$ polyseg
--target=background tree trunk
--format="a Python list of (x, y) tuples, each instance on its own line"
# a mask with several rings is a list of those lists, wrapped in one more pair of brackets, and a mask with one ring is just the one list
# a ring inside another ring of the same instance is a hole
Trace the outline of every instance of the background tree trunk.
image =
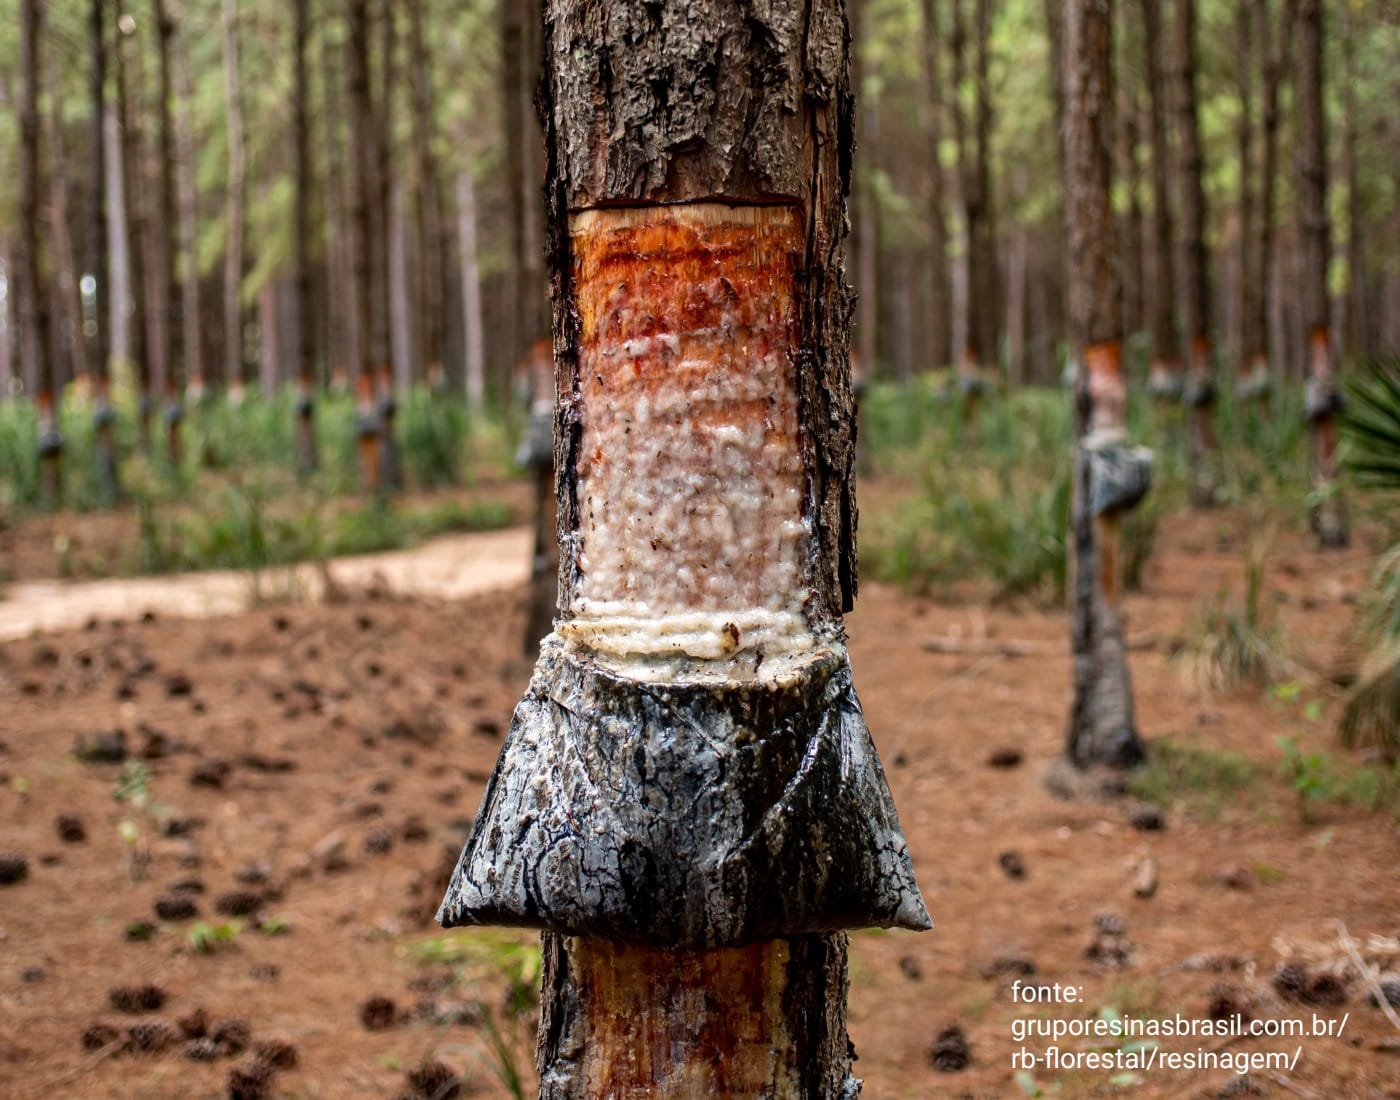
[(128, 232), (127, 246), (131, 304), (129, 325), (132, 356), (134, 360), (138, 395), (138, 417), (143, 448), (149, 453), (151, 445), (151, 387), (149, 327), (147, 321), (147, 241), (149, 236), (143, 190), (139, 185), (143, 159), (142, 136), (139, 124), (139, 68), (133, 65), (130, 55), (140, 56), (134, 42), (129, 45), (122, 41), (122, 4), (118, 2), (114, 20), (119, 36), (117, 56), (118, 108), (122, 129), (121, 156), (124, 219)]
[(315, 471), (319, 465), (315, 429), (315, 378), (311, 256), (312, 200), (313, 176), (310, 135), (310, 90), (308, 56), (310, 47), (309, 0), (294, 0), (293, 23), (294, 78), (293, 121), (295, 167), (294, 242), (294, 269), (297, 377), (296, 426), (296, 466), (303, 477)]
[(40, 99), (43, 8), (40, 0), (23, 0), (21, 26), (22, 72), (23, 85), (20, 118), (20, 231), (22, 286), (21, 307), (21, 335), (29, 334), (36, 363), (36, 393), (43, 500), (48, 509), (60, 505), (62, 439), (58, 430), (51, 322), (51, 289), (41, 253), (40, 210), (42, 180)]
[(1254, 311), (1253, 298), (1262, 291), (1255, 278), (1257, 245), (1255, 196), (1257, 187), (1254, 152), (1254, 88), (1253, 73), (1254, 55), (1251, 10), (1251, 0), (1236, 0), (1235, 22), (1236, 38), (1235, 70), (1238, 93), (1238, 113), (1235, 133), (1239, 163), (1238, 208), (1238, 236), (1237, 245), (1239, 278), (1237, 307), (1240, 319), (1236, 364), (1238, 379), (1243, 382), (1249, 369), (1244, 338), (1245, 319)]
[(380, 92), (376, 106), (371, 105), (375, 154), (372, 167), (373, 195), (371, 225), (371, 338), (376, 376), (379, 424), (380, 491), (393, 492), (401, 487), (400, 463), (396, 432), (396, 404), (393, 369), (395, 334), (395, 284), (391, 267), (396, 220), (395, 205), (397, 178), (395, 171), (394, 112), (397, 30), (394, 0), (383, 0), (379, 15), (380, 33)]
[(947, 94), (942, 70), (941, 57), (943, 38), (936, 0), (923, 0), (923, 61), (926, 90), (924, 101), (924, 126), (928, 150), (930, 251), (929, 344), (925, 361), (937, 369), (953, 363), (950, 339), (950, 292), (948, 274), (948, 237), (946, 183), (941, 157)]
[(175, 26), (164, 0), (153, 0), (152, 11), (156, 34), (158, 63), (158, 99), (160, 186), (160, 225), (158, 235), (156, 285), (159, 297), (155, 313), (161, 339), (160, 374), (165, 402), (164, 414), (167, 443), (167, 460), (173, 468), (178, 466), (181, 455), (180, 427), (183, 416), (182, 403), (184, 366), (181, 359), (181, 329), (178, 307), (179, 294), (177, 246), (179, 227), (177, 216), (175, 177), (175, 139), (172, 112), (172, 72), (171, 57)]
[(1330, 306), (1327, 275), (1331, 256), (1331, 238), (1327, 199), (1327, 156), (1326, 123), (1323, 105), (1323, 14), (1320, 0), (1299, 0), (1297, 69), (1299, 218), (1303, 251), (1302, 290), (1302, 317), (1307, 335), (1309, 360), (1306, 411), (1312, 430), (1313, 528), (1325, 548), (1340, 548), (1348, 545), (1348, 531), (1337, 479), (1337, 437), (1340, 394), (1331, 347)]
[(443, 362), (444, 324), (443, 293), (446, 282), (438, 164), (433, 147), (434, 131), (433, 122), (432, 55), (423, 32), (422, 0), (415, 0), (409, 5), (410, 27), (410, 52), (414, 62), (409, 67), (412, 94), (415, 156), (417, 173), (416, 204), (419, 345), (429, 384), (437, 389), (443, 383)]
[(1216, 446), (1213, 421), (1215, 390), (1210, 323), (1209, 269), (1205, 238), (1206, 213), (1203, 177), (1203, 160), (1198, 119), (1196, 80), (1196, 0), (1173, 0), (1176, 6), (1172, 55), (1175, 68), (1173, 84), (1176, 92), (1179, 184), (1181, 200), (1180, 243), (1183, 323), (1189, 356), (1183, 398), (1188, 410), (1188, 435), (1192, 503), (1202, 507), (1213, 503), (1216, 495), (1216, 473), (1212, 468)]
[[(863, 378), (873, 378), (878, 370), (880, 341), (880, 302), (879, 255), (880, 215), (872, 173), (877, 169), (879, 150), (879, 119), (878, 100), (875, 95), (861, 95), (856, 137), (865, 154), (861, 159), (863, 169), (854, 175), (853, 205), (855, 209), (854, 226), (856, 257), (856, 367)], [(850, 6), (853, 50), (861, 87), (874, 87), (877, 76), (874, 53), (866, 40), (866, 16), (870, 9), (870, 0), (853, 0)]]
[(485, 359), (483, 342), (481, 292), (478, 258), (475, 185), (469, 167), (458, 174), (456, 185), (458, 217), (458, 242), (461, 270), (463, 324), (465, 349), (464, 382), (468, 404), (473, 414), (479, 417), (483, 412), (485, 389)]
[(354, 225), (352, 273), (354, 312), (357, 322), (359, 356), (353, 370), (357, 404), (357, 434), (362, 483), (367, 491), (378, 492), (381, 484), (379, 417), (374, 398), (376, 335), (374, 328), (374, 286), (372, 278), (376, 195), (374, 159), (376, 146), (370, 84), (369, 55), (370, 34), (368, 0), (349, 0), (348, 72), (350, 107), (349, 117), (351, 150), (353, 162), (352, 215)]
[(1122, 359), (1122, 291), (1116, 259), (1111, 198), (1114, 134), (1113, 5), (1102, 0), (1068, 0), (1066, 11), (1066, 213), (1069, 244), (1069, 285), (1072, 328), (1082, 343), (1075, 388), (1078, 435), (1072, 543), (1073, 547), (1073, 602), (1071, 616), (1074, 691), (1067, 748), (1068, 762), (1081, 769), (1092, 766), (1131, 767), (1145, 756), (1136, 730), (1119, 606), (1121, 587), (1119, 523), (1122, 513), (1136, 505), (1148, 483), (1144, 456), (1126, 447), (1127, 395)]
[(194, 92), (190, 71), (188, 36), (176, 40), (173, 62), (176, 87), (175, 121), (177, 157), (177, 184), (179, 208), (179, 251), (183, 258), (181, 281), (180, 311), (182, 326), (182, 365), (187, 396), (197, 404), (204, 397), (207, 385), (198, 257), (198, 232), (199, 212), (196, 152), (192, 115)]
[(1151, 180), (1153, 199), (1153, 273), (1151, 305), (1152, 362), (1150, 388), (1154, 396), (1162, 399), (1180, 395), (1182, 388), (1180, 346), (1175, 307), (1177, 296), (1174, 223), (1170, 192), (1171, 154), (1166, 98), (1167, 94), (1161, 57), (1163, 42), (1161, 8), (1157, 0), (1141, 0), (1144, 41), (1145, 76), (1148, 94), (1152, 156)]
[(222, 0), (222, 50), (226, 103), (226, 118), (228, 149), (228, 170), (226, 212), (226, 232), (223, 297), (224, 381), (231, 401), (240, 402), (245, 388), (241, 291), (243, 270), (244, 186), (245, 158), (237, 37), (238, 23), (238, 0)]

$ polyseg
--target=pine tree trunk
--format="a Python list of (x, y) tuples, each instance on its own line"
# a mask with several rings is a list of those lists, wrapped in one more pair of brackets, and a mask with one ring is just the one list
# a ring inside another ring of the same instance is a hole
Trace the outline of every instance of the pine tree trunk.
[(432, 55), (423, 31), (422, 0), (415, 0), (409, 5), (410, 23), (410, 53), (414, 60), (409, 67), (413, 100), (413, 127), (417, 176), (416, 197), (418, 312), (421, 353), (430, 387), (436, 389), (443, 384), (444, 309), (443, 302), (446, 273), (437, 159), (433, 149)]
[(1249, 377), (1251, 366), (1247, 354), (1245, 330), (1248, 318), (1255, 312), (1254, 299), (1263, 292), (1256, 278), (1257, 265), (1256, 202), (1257, 183), (1254, 152), (1254, 85), (1253, 76), (1254, 48), (1250, 5), (1253, 0), (1236, 0), (1236, 73), (1239, 102), (1236, 129), (1237, 156), (1239, 161), (1238, 225), (1239, 317), (1239, 345), (1237, 349), (1237, 388), (1243, 397), (1253, 395), (1254, 387)]
[(1192, 504), (1205, 507), (1215, 502), (1216, 491), (1214, 415), (1215, 387), (1209, 311), (1209, 276), (1205, 235), (1206, 214), (1196, 86), (1196, 0), (1176, 0), (1173, 52), (1179, 147), (1178, 172), (1181, 213), (1182, 316), (1189, 358), (1182, 397), (1188, 411), (1187, 419)]
[(182, 332), (178, 308), (179, 294), (177, 251), (178, 229), (175, 177), (175, 140), (171, 101), (172, 95), (171, 57), (175, 26), (164, 0), (153, 0), (152, 11), (157, 35), (160, 184), (160, 215), (157, 286), (159, 295), (156, 311), (162, 346), (160, 356), (167, 444), (167, 460), (173, 469), (178, 467), (181, 456), (181, 424), (183, 417), (184, 368), (180, 347)]
[(199, 211), (196, 154), (191, 115), (194, 93), (189, 64), (187, 39), (177, 40), (173, 62), (176, 87), (175, 127), (177, 159), (177, 192), (179, 208), (179, 252), (184, 258), (180, 300), (183, 365), (186, 397), (196, 405), (203, 399), (207, 387), (199, 269), (197, 254)]
[(313, 174), (311, 160), (310, 123), (309, 39), (310, 35), (309, 0), (294, 0), (293, 9), (293, 127), (295, 171), (294, 230), (294, 273), (297, 375), (296, 426), (296, 468), (303, 478), (315, 471), (319, 466), (315, 428), (315, 379), (311, 257), (311, 229)]
[(40, 235), (40, 212), (42, 180), (40, 100), (43, 7), (39, 0), (23, 0), (21, 17), (22, 97), (20, 116), (20, 169), (21, 331), (32, 343), (36, 366), (36, 402), (38, 418), (38, 449), (44, 507), (52, 509), (59, 506), (61, 495), (61, 456), (64, 443), (58, 430), (51, 322), (51, 286), (44, 269)]
[[(139, 126), (139, 71), (129, 55), (133, 53), (139, 58), (139, 50), (119, 40), (117, 54), (118, 108), (122, 131), (121, 158), (124, 219), (128, 233), (127, 248), (131, 306), (129, 316), (131, 354), (135, 364), (138, 398), (138, 419), (143, 449), (149, 454), (151, 447), (151, 387), (149, 327), (147, 321), (148, 292), (146, 257), (149, 232), (143, 188), (139, 186), (143, 163), (142, 136)], [(122, 35), (122, 6), (119, 0), (113, 17), (118, 33)]]
[(349, 118), (352, 164), (352, 216), (354, 229), (352, 247), (353, 312), (356, 317), (358, 353), (353, 372), (357, 409), (356, 427), (362, 484), (367, 492), (378, 493), (381, 487), (380, 439), (381, 425), (375, 399), (375, 355), (377, 348), (373, 317), (374, 301), (373, 269), (376, 146), (370, 85), (369, 52), (369, 0), (349, 0), (348, 72), (350, 107)]
[(1119, 253), (1123, 276), (1123, 329), (1125, 336), (1140, 332), (1144, 323), (1143, 218), (1141, 199), (1141, 176), (1138, 152), (1140, 137), (1138, 124), (1139, 110), (1136, 93), (1129, 91), (1121, 97), (1120, 156), (1123, 182), (1128, 192), (1128, 210), (1123, 218)]
[(1151, 306), (1152, 365), (1149, 385), (1154, 398), (1167, 399), (1180, 395), (1183, 387), (1175, 304), (1177, 296), (1174, 223), (1170, 192), (1171, 152), (1167, 118), (1167, 93), (1161, 57), (1164, 41), (1161, 12), (1158, 0), (1141, 0), (1145, 62), (1145, 78), (1148, 91), (1152, 161), (1153, 224), (1152, 229), (1154, 267)]
[(79, 266), (76, 258), (70, 221), (73, 216), (68, 177), (68, 165), (58, 96), (49, 94), (50, 116), (48, 121), (50, 217), (53, 253), (56, 264), (55, 285), (59, 323), (55, 330), (55, 391), (61, 393), (67, 381), (81, 381), (84, 391), (90, 391), (92, 382), (83, 335), (83, 314)]
[(397, 31), (394, 0), (382, 0), (379, 18), (381, 26), (380, 93), (374, 115), (375, 162), (373, 166), (374, 194), (371, 231), (371, 340), (374, 352), (379, 423), (380, 491), (393, 492), (402, 487), (396, 428), (397, 403), (395, 394), (393, 364), (396, 336), (395, 282), (391, 268), (396, 215), (395, 202), (397, 183), (393, 134)]
[(480, 280), (478, 258), (475, 186), (469, 166), (457, 176), (456, 189), (458, 216), (458, 243), (461, 269), (462, 301), (465, 353), (464, 382), (468, 406), (474, 415), (480, 417), (484, 411), (485, 387), (484, 383), (485, 367)]
[(1127, 391), (1122, 359), (1122, 290), (1116, 260), (1111, 196), (1114, 140), (1113, 5), (1099, 0), (1068, 0), (1066, 11), (1066, 216), (1069, 245), (1069, 286), (1072, 328), (1081, 344), (1075, 390), (1078, 432), (1072, 540), (1073, 577), (1071, 623), (1074, 690), (1066, 756), (1075, 768), (1134, 766), (1145, 758), (1136, 730), (1119, 605), (1121, 593), (1120, 521), (1123, 514), (1137, 505), (1150, 483), (1150, 455), (1127, 444)]
[(935, 0), (923, 0), (923, 61), (926, 86), (924, 126), (929, 155), (929, 179), (928, 213), (930, 229), (930, 282), (929, 349), (925, 359), (938, 369), (952, 363), (950, 337), (950, 292), (948, 274), (948, 241), (946, 184), (940, 153), (943, 138), (947, 93), (943, 78), (941, 61), (942, 35)]
[(1252, 279), (1254, 293), (1249, 297), (1242, 326), (1245, 359), (1248, 364), (1251, 390), (1267, 397), (1272, 387), (1274, 371), (1269, 353), (1270, 309), (1277, 281), (1276, 227), (1277, 183), (1279, 164), (1280, 93), (1292, 40), (1298, 0), (1283, 0), (1276, 41), (1275, 20), (1267, 0), (1253, 0), (1253, 26), (1262, 72), (1262, 151), (1259, 180), (1258, 245), (1254, 251), (1256, 267)]
[(1306, 410), (1312, 434), (1313, 529), (1324, 548), (1344, 548), (1349, 542), (1345, 513), (1338, 484), (1337, 437), (1341, 399), (1331, 345), (1330, 310), (1327, 274), (1331, 256), (1331, 237), (1327, 201), (1327, 150), (1323, 96), (1323, 14), (1320, 0), (1299, 0), (1297, 69), (1299, 218), (1303, 250), (1302, 281), (1302, 318), (1308, 340), (1308, 380)]
[(839, 624), (854, 595), (853, 407), (847, 356), (852, 301), (842, 271), (853, 118), (843, 3), (812, 0), (760, 13), (742, 0), (551, 0), (546, 22), (549, 239), (554, 298), (561, 622), (546, 643), (440, 915), (446, 924), (505, 923), (546, 929), (539, 1062), (542, 1097), (680, 1100), (688, 1096), (854, 1098), (845, 1025), (845, 927), (928, 924), (890, 799), (852, 690)]
[(1343, 66), (1342, 91), (1343, 158), (1347, 195), (1347, 236), (1346, 257), (1347, 281), (1341, 359), (1355, 361), (1369, 357), (1366, 337), (1367, 315), (1365, 244), (1363, 237), (1363, 205), (1360, 168), (1356, 62), (1356, 21), (1359, 15), (1345, 4), (1338, 9), (1341, 26), (1341, 50)]
[[(853, 205), (855, 209), (856, 289), (857, 294), (855, 327), (856, 347), (855, 368), (860, 378), (874, 378), (879, 363), (880, 334), (879, 253), (880, 219), (872, 175), (878, 165), (879, 149), (879, 114), (877, 97), (868, 95), (861, 98), (856, 137), (862, 151), (861, 168), (854, 172)], [(867, 87), (874, 84), (876, 73), (873, 50), (865, 46), (864, 18), (870, 8), (870, 0), (851, 0), (852, 47), (856, 57), (860, 84)]]
[(243, 267), (244, 193), (245, 158), (237, 36), (239, 0), (222, 0), (222, 57), (225, 85), (228, 158), (225, 259), (223, 280), (224, 378), (230, 401), (236, 404), (242, 400), (245, 391), (241, 294)]

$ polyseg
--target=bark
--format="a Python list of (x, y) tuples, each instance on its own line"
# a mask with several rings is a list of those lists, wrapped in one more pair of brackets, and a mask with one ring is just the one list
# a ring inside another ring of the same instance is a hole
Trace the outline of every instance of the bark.
[(43, 503), (48, 508), (57, 507), (61, 494), (61, 455), (64, 441), (58, 431), (50, 304), (51, 289), (41, 254), (41, 127), (39, 104), (42, 75), (43, 8), (38, 0), (24, 0), (22, 7), (21, 38), (23, 88), (20, 115), (20, 162), (21, 336), (28, 334), (36, 361), (36, 401), (38, 417), (38, 448), (41, 465)]
[(484, 349), (483, 344), (481, 290), (478, 259), (475, 185), (469, 167), (458, 174), (456, 185), (458, 217), (458, 243), (461, 269), (462, 303), (465, 352), (464, 379), (467, 402), (474, 416), (480, 417), (484, 411)]
[(349, 0), (348, 72), (350, 107), (349, 118), (351, 151), (353, 162), (352, 215), (354, 227), (352, 251), (353, 312), (356, 317), (359, 353), (353, 372), (357, 406), (356, 426), (362, 483), (366, 491), (379, 492), (381, 481), (379, 446), (381, 424), (374, 398), (375, 338), (372, 317), (373, 309), (372, 260), (375, 196), (375, 151), (369, 65), (369, 19), (368, 0)]
[(1192, 502), (1199, 506), (1212, 504), (1215, 498), (1216, 473), (1212, 468), (1216, 446), (1213, 421), (1215, 394), (1209, 310), (1209, 278), (1205, 237), (1206, 212), (1203, 182), (1203, 158), (1199, 129), (1196, 84), (1196, 0), (1176, 0), (1173, 53), (1179, 147), (1178, 174), (1181, 201), (1180, 242), (1183, 326), (1190, 355), (1182, 397), (1188, 409), (1189, 458)]
[(929, 353), (927, 358), (936, 368), (952, 363), (950, 337), (950, 294), (947, 257), (948, 249), (947, 206), (945, 178), (940, 153), (943, 139), (947, 92), (943, 78), (941, 61), (942, 35), (935, 0), (923, 0), (923, 62), (926, 87), (924, 107), (924, 127), (930, 161), (928, 207), (931, 258), (930, 277)]
[(1297, 74), (1299, 219), (1302, 237), (1302, 318), (1308, 342), (1308, 386), (1305, 406), (1312, 436), (1313, 529), (1325, 548), (1344, 548), (1349, 542), (1345, 512), (1337, 483), (1337, 438), (1341, 396), (1331, 350), (1330, 311), (1327, 276), (1331, 253), (1331, 236), (1327, 205), (1327, 146), (1323, 100), (1323, 14), (1320, 0), (1299, 0)]
[(1121, 515), (1138, 503), (1150, 482), (1150, 455), (1127, 446), (1127, 396), (1122, 361), (1122, 300), (1115, 250), (1111, 197), (1114, 124), (1112, 4), (1097, 0), (1069, 0), (1066, 10), (1066, 216), (1069, 246), (1069, 285), (1072, 326), (1081, 344), (1075, 390), (1078, 428), (1072, 545), (1073, 549), (1073, 605), (1071, 615), (1074, 690), (1066, 757), (1076, 767), (1130, 767), (1145, 758), (1136, 730), (1119, 604), (1121, 574), (1118, 529)]
[(839, 624), (854, 592), (853, 411), (847, 355), (852, 303), (842, 272), (853, 119), (843, 4), (828, 0), (757, 10), (742, 0), (550, 0), (544, 93), (555, 328), (561, 621), (547, 641), (441, 912), (447, 924), (502, 921), (547, 929), (541, 1026), (542, 1097), (854, 1097), (844, 1010), (844, 928), (874, 923), (927, 927), (905, 845), (853, 690)]
[(1343, 362), (1367, 357), (1367, 309), (1365, 249), (1362, 233), (1362, 201), (1360, 168), (1356, 65), (1356, 13), (1347, 5), (1339, 7), (1341, 27), (1341, 52), (1343, 67), (1342, 92), (1343, 158), (1347, 195), (1346, 213), (1347, 223), (1346, 267), (1348, 275), (1341, 345)]
[(1151, 176), (1153, 215), (1152, 229), (1154, 266), (1151, 311), (1152, 363), (1150, 385), (1153, 395), (1160, 399), (1178, 396), (1182, 390), (1180, 347), (1176, 319), (1176, 277), (1174, 225), (1170, 188), (1171, 154), (1167, 117), (1167, 94), (1161, 52), (1164, 42), (1161, 12), (1158, 0), (1141, 0), (1145, 61), (1145, 75), (1148, 92), (1152, 162)]
[(184, 367), (181, 361), (181, 330), (177, 304), (179, 296), (177, 245), (178, 228), (175, 179), (175, 142), (171, 100), (172, 96), (171, 57), (175, 26), (164, 0), (153, 0), (152, 11), (157, 35), (160, 192), (159, 244), (156, 250), (158, 299), (155, 310), (161, 342), (159, 360), (165, 403), (164, 415), (167, 433), (167, 459), (173, 467), (179, 464), (181, 452), (180, 428), (183, 417), (182, 400)]
[(4, 275), (7, 291), (0, 295), (0, 403), (12, 400), (16, 389), (16, 380), (14, 374), (14, 342), (16, 327), (14, 316), (14, 291), (15, 280), (10, 239), (4, 231), (0, 231), (0, 272)]
[(311, 254), (313, 171), (311, 160), (310, 121), (309, 41), (310, 35), (309, 0), (293, 0), (293, 129), (295, 172), (294, 229), (294, 280), (297, 378), (296, 423), (296, 468), (303, 477), (315, 471), (319, 466), (315, 430), (315, 381)]
[(228, 146), (228, 167), (226, 213), (226, 234), (223, 296), (224, 378), (231, 400), (241, 400), (245, 384), (242, 339), (242, 302), (245, 158), (237, 36), (239, 0), (222, 0), (222, 57), (225, 85)]

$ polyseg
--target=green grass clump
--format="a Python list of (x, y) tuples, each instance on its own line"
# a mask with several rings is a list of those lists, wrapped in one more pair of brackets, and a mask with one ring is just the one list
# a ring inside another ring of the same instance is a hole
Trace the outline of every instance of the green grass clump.
[(1240, 795), (1257, 784), (1262, 774), (1259, 767), (1241, 754), (1222, 750), (1207, 749), (1170, 739), (1160, 739), (1152, 742), (1146, 766), (1132, 773), (1129, 779), (1130, 792), (1142, 800), (1164, 805), (1180, 802), (1194, 815), (1206, 819), (1216, 819), (1224, 808), (1237, 802)]

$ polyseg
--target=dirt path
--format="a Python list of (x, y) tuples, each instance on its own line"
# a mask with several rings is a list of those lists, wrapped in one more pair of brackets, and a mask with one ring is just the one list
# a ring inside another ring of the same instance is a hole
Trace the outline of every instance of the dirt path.
[(318, 602), (330, 590), (381, 588), (397, 593), (436, 596), (455, 599), (484, 594), (523, 583), (529, 572), (530, 531), (523, 527), (494, 532), (443, 536), (412, 549), (267, 570), (256, 578), (250, 571), (222, 571), (85, 582), (46, 581), (16, 582), (5, 587), (0, 604), (0, 641), (22, 638), (33, 633), (78, 628), (93, 619), (120, 621), (137, 619), (150, 610), (164, 617), (203, 618), (241, 613), (260, 599), (291, 597)]

